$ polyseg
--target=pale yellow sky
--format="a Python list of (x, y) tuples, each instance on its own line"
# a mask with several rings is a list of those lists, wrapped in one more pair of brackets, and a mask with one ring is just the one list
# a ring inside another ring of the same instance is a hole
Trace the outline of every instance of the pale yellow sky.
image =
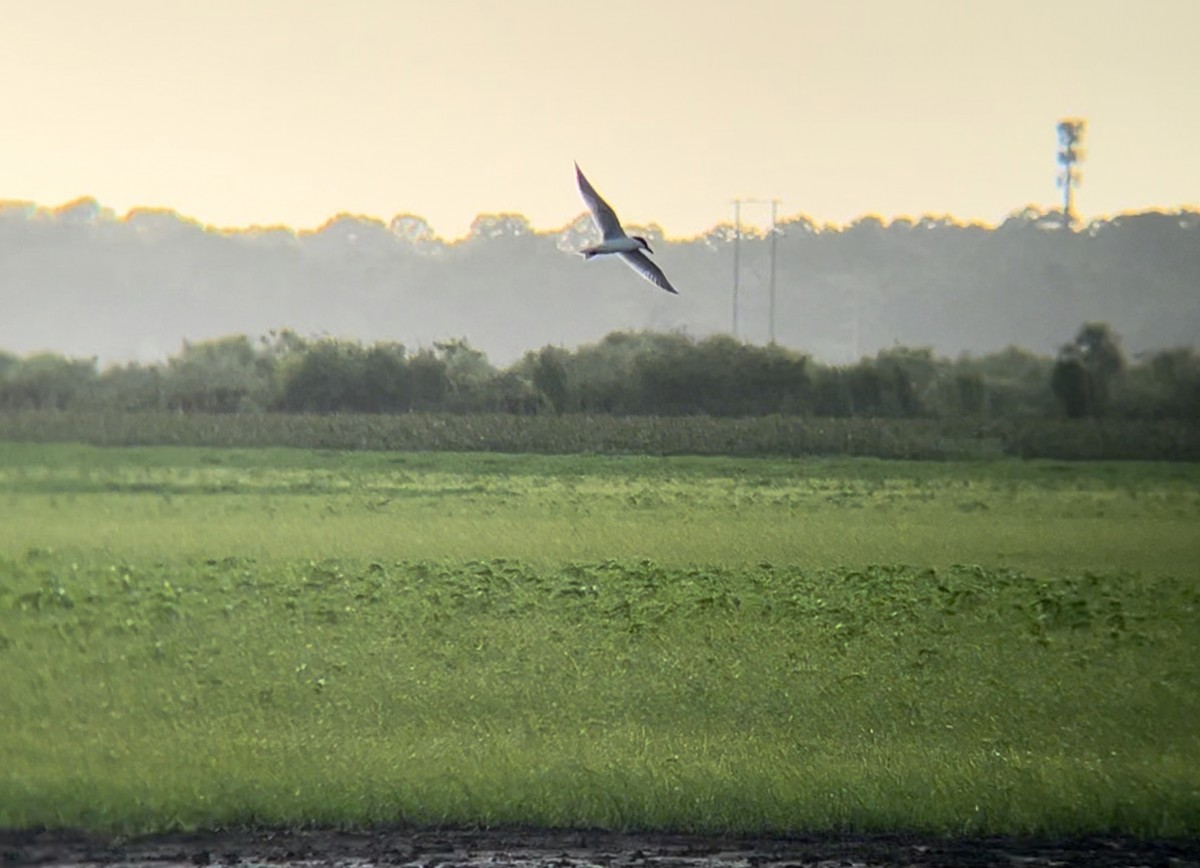
[(478, 212), (521, 211), (540, 229), (559, 228), (583, 211), (572, 177), (575, 158), (626, 222), (657, 222), (672, 236), (693, 235), (731, 217), (734, 196), (780, 197), (782, 213), (842, 224), (868, 212), (891, 216), (931, 213), (994, 222), (1028, 203), (1055, 204), (1055, 121), (1078, 114), (1089, 121), (1078, 209), (1084, 217), (1200, 203), (1200, 6), (1195, 0), (814, 0), (557, 2), (553, 0), (339, 0), (0, 0), (6, 40), (0, 55), (0, 197), (56, 205), (89, 194), (121, 214), (134, 206), (161, 206), (215, 225), (285, 224), (310, 229), (341, 211), (380, 217), (409, 212), (424, 216), (443, 237), (460, 237)]

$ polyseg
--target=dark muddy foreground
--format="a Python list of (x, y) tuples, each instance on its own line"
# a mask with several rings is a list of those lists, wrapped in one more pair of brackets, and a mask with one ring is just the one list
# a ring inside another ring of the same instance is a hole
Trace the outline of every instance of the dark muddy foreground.
[(7, 865), (128, 865), (146, 868), (217, 865), (341, 866), (345, 868), (391, 865), (419, 868), (740, 868), (933, 868), (999, 866), (1006, 868), (1057, 866), (1200, 868), (1200, 841), (1153, 842), (1116, 838), (1045, 841), (1003, 838), (953, 839), (886, 836), (755, 838), (612, 833), (600, 831), (496, 830), (419, 830), (394, 828), (360, 832), (325, 830), (261, 830), (176, 834), (134, 839), (114, 839), (66, 833), (0, 832), (0, 863)]

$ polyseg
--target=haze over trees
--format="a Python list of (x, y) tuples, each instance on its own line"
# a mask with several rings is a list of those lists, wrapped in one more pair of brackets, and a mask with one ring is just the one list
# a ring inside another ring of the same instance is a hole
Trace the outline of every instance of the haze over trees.
[[(366, 344), (391, 343), (437, 354), (434, 343), (458, 335), (497, 364), (510, 365), (531, 347), (585, 345), (615, 331), (678, 331), (699, 338), (729, 331), (733, 228), (724, 224), (697, 238), (664, 240), (661, 227), (642, 228), (682, 295), (676, 298), (653, 290), (617, 262), (583, 262), (573, 255), (595, 231), (585, 215), (557, 232), (536, 232), (520, 214), (479, 215), (466, 238), (446, 243), (417, 215), (400, 215), (389, 221), (340, 214), (318, 230), (298, 232), (278, 227), (219, 232), (166, 210), (137, 209), (121, 217), (86, 198), (54, 210), (25, 203), (0, 203), (0, 348), (19, 354), (47, 350), (71, 357), (98, 355), (103, 362), (162, 361), (183, 343), (234, 334), (259, 335), (281, 328), (303, 336), (330, 335)], [(847, 364), (897, 346), (929, 348), (936, 356), (985, 355), (1016, 346), (1051, 355), (1082, 322), (1108, 322), (1131, 357), (1168, 347), (1193, 346), (1200, 331), (1200, 211), (1127, 215), (1065, 231), (1059, 213), (1027, 208), (994, 228), (939, 218), (883, 220), (867, 216), (845, 227), (820, 226), (802, 216), (782, 221), (777, 242), (777, 342), (822, 363)], [(740, 339), (763, 344), (767, 335), (768, 238), (751, 235), (742, 240)]]

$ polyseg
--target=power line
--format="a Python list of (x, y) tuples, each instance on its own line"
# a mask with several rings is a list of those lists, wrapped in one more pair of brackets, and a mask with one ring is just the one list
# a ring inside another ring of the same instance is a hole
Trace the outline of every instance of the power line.
[(741, 232), (741, 204), (771, 204), (771, 218), (770, 231), (771, 235), (769, 285), (769, 340), (772, 345), (776, 342), (776, 265), (777, 209), (781, 199), (738, 198), (733, 200), (735, 221), (734, 252), (734, 266), (731, 326), (732, 333), (735, 338), (739, 337), (740, 254)]

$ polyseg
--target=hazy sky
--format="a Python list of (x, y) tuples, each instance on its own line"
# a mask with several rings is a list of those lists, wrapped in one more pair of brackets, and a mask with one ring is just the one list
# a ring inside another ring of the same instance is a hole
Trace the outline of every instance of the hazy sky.
[(5, 39), (0, 55), (0, 197), (56, 205), (89, 194), (120, 213), (138, 205), (162, 206), (216, 225), (286, 224), (307, 229), (340, 212), (423, 215), (443, 237), (460, 237), (478, 212), (521, 211), (541, 230), (561, 227), (582, 211), (571, 169), (575, 158), (626, 222), (657, 222), (672, 236), (693, 235), (731, 217), (734, 196), (779, 197), (782, 212), (841, 224), (862, 215), (945, 214), (992, 223), (1028, 203), (1054, 204), (1056, 120), (1076, 114), (1088, 118), (1087, 159), (1076, 205), (1084, 217), (1200, 203), (1200, 6), (1196, 0), (750, 0), (608, 0), (577, 3), (560, 0), (329, 0), (0, 0)]

